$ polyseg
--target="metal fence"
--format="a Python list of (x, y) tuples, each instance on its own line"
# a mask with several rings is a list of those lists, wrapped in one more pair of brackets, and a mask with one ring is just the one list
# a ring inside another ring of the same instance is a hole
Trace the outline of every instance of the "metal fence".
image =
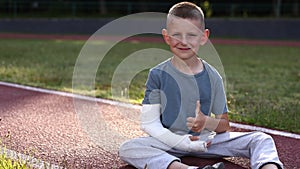
[[(163, 1), (161, 2), (157, 1), (153, 2), (137, 1), (110, 1), (106, 0), (88, 1), (80, 1), (62, 0), (58, 1), (44, 0), (0, 0), (0, 18), (17, 18), (28, 17), (32, 18), (45, 17), (66, 17), (70, 18), (81, 17), (110, 17), (126, 15), (139, 12), (166, 12), (175, 3), (171, 1)], [(207, 17), (281, 17), (299, 17), (299, 4), (298, 0), (281, 2), (281, 0), (277, 0), (269, 3), (245, 3), (247, 2), (239, 3), (232, 3), (203, 1), (198, 3), (203, 9)]]

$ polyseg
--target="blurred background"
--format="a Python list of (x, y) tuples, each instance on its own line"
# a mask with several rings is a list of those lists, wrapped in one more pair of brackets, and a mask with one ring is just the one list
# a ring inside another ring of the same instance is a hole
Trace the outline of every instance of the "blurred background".
[[(80, 17), (101, 17), (126, 15), (138, 12), (152, 11), (153, 12), (167, 12), (170, 6), (179, 1), (172, 0), (166, 1), (168, 0), (133, 0), (129, 1), (113, 0), (3, 0), (0, 2), (1, 10), (1, 17), (13, 18), (20, 17), (24, 18), (28, 17), (32, 18), (57, 17), (69, 17), (73, 18)], [(248, 0), (234, 0), (230, 1), (214, 0), (207, 0), (205, 1), (191, 1), (201, 6), (205, 11), (207, 17), (240, 17), (244, 18), (253, 17), (274, 17), (278, 18), (285, 17), (299, 17), (299, 0), (262, 0), (258, 1)]]
[[(145, 85), (148, 75), (148, 70), (141, 71), (132, 79), (125, 79), (130, 81), (130, 86), (123, 87), (122, 83), (113, 84), (113, 78), (119, 67), (130, 56), (145, 49), (158, 49), (169, 50), (168, 46), (164, 43), (160, 35), (140, 34), (123, 40), (111, 48), (111, 39), (102, 39), (91, 45), (98, 49), (109, 47), (109, 51), (99, 65), (96, 75), (88, 72), (82, 78), (84, 83), (85, 77), (95, 76), (95, 85), (92, 89), (84, 86), (73, 88), (73, 76), (78, 57), (86, 43), (87, 39), (103, 26), (113, 20), (128, 15), (143, 12), (160, 12), (167, 13), (170, 7), (180, 1), (170, 0), (0, 0), (0, 83), (5, 82), (73, 93), (100, 98), (129, 102), (135, 104), (140, 104), (144, 96)], [(219, 55), (226, 73), (226, 90), (230, 121), (286, 131), (300, 134), (300, 68), (300, 0), (198, 0), (192, 1), (203, 8), (206, 18), (206, 27), (211, 30), (210, 39)], [(104, 168), (103, 165), (110, 165), (110, 169), (123, 164), (117, 157), (117, 152), (110, 151), (105, 154), (100, 146), (96, 148), (84, 142), (83, 135), (76, 133), (85, 127), (77, 128), (77, 123), (70, 119), (75, 112), (66, 102), (48, 95), (28, 93), (24, 94), (16, 89), (7, 90), (6, 85), (0, 84), (0, 139), (2, 145), (18, 152), (24, 152), (54, 164), (59, 163), (66, 167), (70, 166)], [(104, 112), (105, 123), (97, 123), (93, 121), (99, 116), (88, 116), (97, 130), (98, 124), (107, 124), (106, 131), (116, 131), (129, 137), (135, 137), (141, 133), (139, 125), (132, 117), (138, 117), (136, 112), (121, 109), (117, 111), (111, 107), (107, 107), (103, 105), (100, 110)], [(283, 140), (280, 144), (279, 154), (283, 159), (286, 168), (299, 168), (300, 163), (294, 148), (293, 141)], [(112, 90), (115, 86), (122, 89), (119, 98), (113, 97)], [(122, 77), (130, 77), (133, 66), (128, 66), (128, 71), (122, 71)], [(110, 145), (118, 139), (107, 139), (102, 143)], [(88, 63), (97, 63), (91, 58), (87, 56), (83, 60)], [(132, 65), (144, 64), (145, 60), (135, 60)], [(152, 24), (143, 20), (143, 26)], [(137, 29), (142, 24), (136, 24)], [(44, 123), (47, 127), (40, 127)]]
[[(168, 9), (174, 4), (181, 1), (169, 0), (153, 0), (149, 1), (145, 0), (133, 0), (129, 1), (113, 0), (1, 0), (0, 5), (0, 32), (24, 32), (35, 33), (92, 34), (102, 26), (108, 22), (118, 17), (140, 12), (162, 12), (167, 13)], [(199, 0), (197, 1), (191, 1), (202, 7), (206, 16), (207, 27), (211, 29), (213, 37), (247, 38), (274, 39), (300, 39), (300, 27), (299, 16), (300, 4), (299, 0), (262, 0), (258, 1), (248, 0), (234, 0), (230, 1), (214, 0)]]

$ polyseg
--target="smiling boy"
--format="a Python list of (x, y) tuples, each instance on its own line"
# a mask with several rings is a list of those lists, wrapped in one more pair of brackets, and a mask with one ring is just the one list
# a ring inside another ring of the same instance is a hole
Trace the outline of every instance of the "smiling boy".
[[(165, 41), (169, 47), (174, 56), (151, 69), (146, 84), (146, 89), (141, 112), (141, 128), (150, 136), (130, 140), (121, 145), (119, 155), (121, 159), (138, 168), (144, 168), (145, 164), (150, 169), (177, 169), (181, 168), (186, 169), (199, 168), (184, 164), (180, 161), (180, 157), (187, 156), (206, 157), (204, 158), (237, 156), (250, 158), (252, 169), (272, 169), (283, 168), (282, 164), (279, 160), (276, 148), (273, 140), (270, 136), (260, 132), (227, 132), (230, 128), (228, 119), (226, 97), (222, 80), (216, 69), (203, 60), (198, 57), (198, 51), (201, 45), (205, 44), (209, 36), (209, 30), (205, 29), (203, 12), (199, 7), (192, 3), (188, 2), (181, 2), (173, 6), (168, 13), (166, 29), (161, 30)], [(205, 169), (221, 169), (225, 167), (221, 162), (212, 166), (206, 166)], [(210, 117), (212, 112), (215, 117)]]

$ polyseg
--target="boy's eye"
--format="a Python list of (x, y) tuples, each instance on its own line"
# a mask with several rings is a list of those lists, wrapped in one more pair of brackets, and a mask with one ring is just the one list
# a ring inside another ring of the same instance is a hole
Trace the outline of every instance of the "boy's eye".
[(179, 34), (175, 33), (177, 34), (173, 34), (170, 36), (175, 37), (179, 37), (181, 35)]
[(188, 34), (189, 37), (196, 37), (198, 35), (194, 34)]

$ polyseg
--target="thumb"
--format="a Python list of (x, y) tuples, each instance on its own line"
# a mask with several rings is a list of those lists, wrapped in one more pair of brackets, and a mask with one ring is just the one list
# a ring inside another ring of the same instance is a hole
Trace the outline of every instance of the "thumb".
[(195, 112), (196, 118), (200, 112), (201, 114), (201, 108), (200, 110), (201, 107), (200, 102), (198, 99), (196, 103), (196, 108)]

